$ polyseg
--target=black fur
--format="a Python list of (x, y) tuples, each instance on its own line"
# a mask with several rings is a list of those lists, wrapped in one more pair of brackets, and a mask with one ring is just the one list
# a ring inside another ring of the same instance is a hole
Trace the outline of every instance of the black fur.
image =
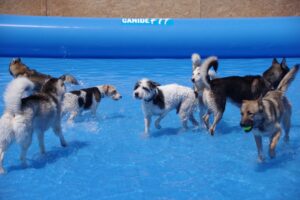
[(261, 96), (265, 95), (271, 88), (270, 84), (266, 81), (260, 76), (247, 76), (243, 77), (235, 76), (230, 76), (232, 77), (219, 78), (211, 80), (210, 84), (212, 92), (213, 92), (215, 100), (219, 110), (223, 112), (225, 110), (226, 98), (228, 98), (239, 105), (241, 105), (243, 100), (252, 100), (257, 99)]
[(50, 78), (43, 86), (41, 90), (41, 92), (48, 93), (48, 94), (52, 93), (56, 94), (57, 92), (55, 85), (56, 83), (59, 79), (55, 78)]
[(153, 99), (153, 104), (158, 106), (160, 109), (164, 109), (165, 107), (164, 95), (163, 94), (161, 90), (157, 88), (157, 92), (154, 98)]
[(85, 103), (84, 100), (82, 97), (78, 98), (78, 102), (80, 107), (82, 107), (82, 105), (84, 109), (89, 109), (91, 107), (93, 100), (93, 96), (94, 96), (96, 101), (99, 102), (101, 101), (101, 94), (98, 88), (96, 87), (92, 87), (90, 88), (82, 89), (78, 91), (71, 91), (71, 93), (76, 95), (79, 96), (80, 96), (80, 91), (82, 91), (86, 92)]

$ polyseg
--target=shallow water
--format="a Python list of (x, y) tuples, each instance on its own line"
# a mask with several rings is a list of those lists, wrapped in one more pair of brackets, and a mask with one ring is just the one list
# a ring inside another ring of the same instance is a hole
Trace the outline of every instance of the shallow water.
[[(150, 138), (142, 137), (144, 127), (140, 101), (133, 99), (132, 90), (136, 81), (144, 77), (152, 79), (162, 84), (176, 83), (191, 87), (191, 64), (189, 59), (118, 60), (78, 59), (57, 59), (23, 58), (24, 63), (38, 71), (56, 76), (66, 73), (71, 73), (80, 80), (81, 86), (68, 86), (69, 90), (101, 84), (114, 84), (123, 96), (121, 101), (114, 101), (110, 99), (103, 99), (99, 107), (96, 118), (90, 117), (87, 113), (72, 125), (68, 125), (64, 119), (63, 124), (64, 134), (69, 145), (65, 148), (60, 147), (58, 139), (50, 130), (46, 135), (46, 155), (40, 156), (36, 137), (34, 138), (28, 154), (29, 167), (23, 170), (18, 159), (20, 150), (15, 143), (7, 152), (4, 166), (9, 173), (0, 177), (0, 199), (7, 200), (28, 199), (32, 200), (61, 199), (205, 199), (209, 200), (222, 199), (238, 200), (243, 199), (284, 199), (295, 200), (300, 198), (300, 131), (300, 94), (299, 90), (300, 78), (299, 74), (289, 89), (287, 95), (293, 106), (292, 126), (290, 134), (290, 144), (285, 144), (281, 139), (277, 148), (277, 157), (271, 161), (268, 157), (265, 163), (260, 164), (256, 162), (256, 148), (252, 134), (245, 134), (239, 126), (240, 115), (238, 108), (230, 104), (226, 106), (226, 111), (221, 122), (218, 126), (214, 137), (210, 136), (204, 129), (199, 132), (188, 131), (184, 133), (176, 134), (180, 129), (180, 122), (175, 112), (171, 112), (161, 123), (162, 129), (157, 131), (152, 124), (152, 133)], [(272, 59), (220, 59), (218, 76), (261, 74), (271, 63)], [(0, 89), (2, 94), (7, 83), (12, 79), (8, 72), (8, 64), (11, 58), (0, 58)], [(287, 59), (289, 67), (300, 62), (300, 58)], [(268, 140), (264, 139), (264, 144), (266, 157)], [(0, 102), (1, 114), (3, 111), (3, 98)]]

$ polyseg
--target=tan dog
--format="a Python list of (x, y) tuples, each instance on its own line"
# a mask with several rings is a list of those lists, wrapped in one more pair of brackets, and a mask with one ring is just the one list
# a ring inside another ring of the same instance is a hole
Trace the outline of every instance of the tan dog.
[(110, 97), (114, 100), (118, 100), (122, 98), (121, 94), (117, 91), (115, 87), (111, 85), (101, 85), (99, 86), (82, 89), (65, 93), (63, 103), (62, 110), (62, 114), (64, 115), (68, 113), (70, 113), (69, 117), (68, 122), (73, 122), (74, 118), (84, 110), (90, 110), (94, 116), (95, 114), (96, 116), (96, 112), (99, 102), (100, 104), (101, 99), (105, 97)]
[(281, 125), (282, 123), (285, 133), (285, 141), (289, 140), (290, 121), (291, 115), (291, 106), (288, 100), (284, 95), (288, 87), (295, 77), (300, 65), (297, 65), (287, 73), (279, 84), (276, 90), (270, 91), (262, 98), (255, 100), (244, 100), (241, 107), (241, 114), (242, 116), (240, 124), (244, 129), (245, 132), (249, 132), (253, 129), (256, 144), (258, 152), (258, 160), (262, 161), (263, 159), (262, 136), (266, 136), (270, 138), (269, 152), (269, 156), (274, 159), (275, 155), (275, 149), (280, 137), (282, 130)]
[[(53, 78), (49, 75), (43, 74), (38, 72), (35, 70), (31, 69), (28, 67), (23, 63), (22, 62), (20, 58), (14, 58), (11, 62), (9, 66), (9, 71), (11, 75), (15, 78), (20, 77), (25, 77), (29, 79), (30, 81), (34, 83), (35, 87), (34, 89), (37, 91), (39, 91), (46, 82), (51, 78)], [(64, 82), (68, 82), (72, 84), (78, 85), (78, 81), (71, 75), (67, 74), (62, 76), (58, 78), (64, 81)]]

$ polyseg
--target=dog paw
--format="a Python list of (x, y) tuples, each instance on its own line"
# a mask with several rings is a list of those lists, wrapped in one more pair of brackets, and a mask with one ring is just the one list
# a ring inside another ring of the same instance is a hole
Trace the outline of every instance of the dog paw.
[(270, 150), (269, 153), (270, 158), (272, 159), (276, 157), (276, 154), (274, 150)]
[(214, 130), (215, 129), (211, 128), (209, 130), (210, 135), (213, 136), (214, 136)]
[(161, 129), (162, 128), (160, 124), (156, 124), (155, 122), (155, 126), (157, 129)]
[(61, 146), (63, 147), (67, 147), (67, 143), (65, 142), (61, 142)]

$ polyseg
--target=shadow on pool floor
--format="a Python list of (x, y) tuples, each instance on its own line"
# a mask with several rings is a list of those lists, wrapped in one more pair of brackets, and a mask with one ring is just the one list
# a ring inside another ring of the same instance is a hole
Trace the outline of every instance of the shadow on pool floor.
[(37, 159), (33, 160), (29, 160), (28, 166), (25, 167), (20, 164), (19, 165), (15, 165), (8, 167), (7, 171), (9, 172), (13, 171), (24, 170), (24, 168), (29, 169), (27, 168), (32, 168), (37, 169), (44, 168), (47, 164), (51, 164), (57, 162), (59, 159), (68, 157), (75, 153), (80, 149), (87, 147), (89, 144), (88, 142), (74, 141), (70, 142), (69, 142), (67, 147), (65, 148), (60, 147), (60, 146), (55, 148), (54, 150), (51, 150), (45, 153), (45, 155), (39, 155)]

